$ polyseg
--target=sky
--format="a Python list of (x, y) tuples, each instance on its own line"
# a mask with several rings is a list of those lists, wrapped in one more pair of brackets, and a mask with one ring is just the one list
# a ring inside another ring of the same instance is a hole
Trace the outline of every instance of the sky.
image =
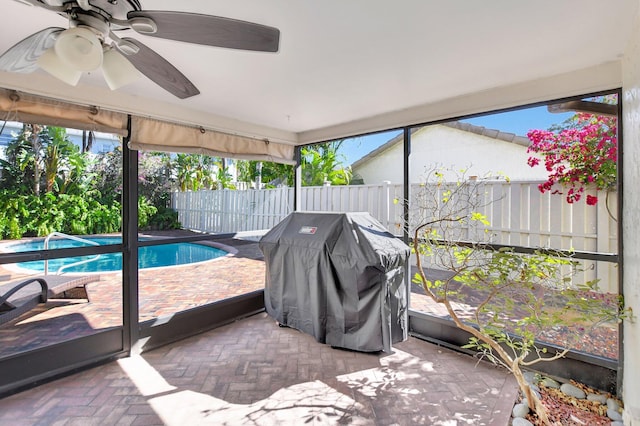
[[(561, 123), (565, 120), (573, 115), (573, 113), (548, 113), (546, 106), (542, 106), (514, 111), (461, 120), (460, 121), (488, 128), (516, 134), (517, 135), (526, 137), (527, 132), (532, 129), (548, 129), (551, 125)], [(343, 164), (350, 165), (357, 160), (402, 132), (400, 131), (394, 131), (347, 139), (340, 150), (340, 154), (344, 156)]]
[(460, 120), (462, 121), (481, 126), (506, 132), (514, 133), (519, 136), (526, 136), (527, 132), (532, 129), (547, 129), (554, 124), (559, 124), (574, 114), (573, 112), (563, 113), (548, 113), (546, 106), (542, 106), (498, 114), (494, 114), (470, 119)]

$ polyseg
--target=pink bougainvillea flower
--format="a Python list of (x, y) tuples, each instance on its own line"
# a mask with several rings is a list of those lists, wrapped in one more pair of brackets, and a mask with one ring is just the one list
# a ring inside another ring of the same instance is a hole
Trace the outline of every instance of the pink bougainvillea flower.
[[(595, 115), (587, 113), (577, 113), (572, 119), (571, 127), (562, 130), (556, 133), (550, 131), (534, 129), (528, 132), (527, 136), (531, 142), (526, 152), (538, 154), (542, 160), (532, 156), (527, 159), (527, 163), (531, 168), (542, 164), (548, 172), (548, 180), (538, 186), (540, 192), (552, 191), (555, 195), (563, 193), (560, 189), (566, 190), (566, 202), (571, 203), (579, 201), (586, 185), (599, 190), (608, 190), (614, 187), (617, 179), (617, 121), (615, 117)], [(587, 196), (586, 200), (589, 205), (597, 204), (598, 198), (594, 196)]]

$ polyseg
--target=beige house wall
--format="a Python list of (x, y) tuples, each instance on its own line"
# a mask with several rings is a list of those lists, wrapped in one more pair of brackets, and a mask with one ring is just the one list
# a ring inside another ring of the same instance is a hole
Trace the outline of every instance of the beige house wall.
[[(546, 172), (542, 166), (532, 168), (527, 165), (528, 154), (526, 146), (481, 135), (443, 125), (431, 125), (414, 132), (411, 137), (411, 155), (410, 182), (419, 183), (425, 181), (425, 172), (435, 167), (442, 167), (453, 170), (445, 176), (449, 180), (456, 181), (458, 176), (452, 171), (466, 169), (466, 176), (488, 177), (502, 175), (516, 181), (546, 180)], [(366, 184), (378, 184), (386, 180), (394, 184), (403, 183), (403, 145), (401, 140), (388, 149), (353, 167), (353, 173), (361, 176)]]

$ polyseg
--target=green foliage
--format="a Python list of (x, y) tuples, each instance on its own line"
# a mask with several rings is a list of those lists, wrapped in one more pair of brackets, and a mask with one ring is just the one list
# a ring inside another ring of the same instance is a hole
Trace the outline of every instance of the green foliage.
[(172, 166), (176, 174), (176, 178), (178, 186), (181, 191), (196, 191), (202, 189), (212, 189), (215, 182), (215, 170), (220, 161), (218, 158), (199, 154), (177, 154), (172, 164)]
[(302, 186), (320, 186), (329, 181), (332, 185), (348, 185), (352, 176), (351, 169), (342, 165), (339, 150), (344, 140), (337, 140), (337, 141), (321, 143), (303, 147), (301, 150)]
[(160, 152), (138, 152), (138, 195), (145, 198), (157, 208), (164, 207), (168, 204), (169, 194), (173, 182), (171, 166), (171, 159), (169, 154)]
[(30, 195), (21, 195), (11, 191), (0, 190), (0, 238), (16, 239), (24, 237), (45, 236), (55, 231), (72, 234), (112, 233), (120, 230), (121, 222), (120, 205), (117, 203), (109, 207), (90, 197), (78, 195), (62, 194), (56, 195), (49, 193), (40, 196)]
[[(66, 194), (55, 195), (50, 193), (45, 194), (38, 197), (33, 195), (20, 195), (10, 191), (0, 190), (0, 239), (18, 239), (24, 237), (46, 236), (54, 231), (77, 235), (83, 235), (119, 232), (121, 228), (121, 204), (116, 202), (109, 206), (92, 197)], [(144, 196), (138, 199), (139, 229), (180, 229), (180, 224), (175, 211), (165, 207), (159, 209), (154, 206)]]
[(158, 207), (156, 213), (149, 218), (147, 225), (143, 228), (140, 229), (156, 230), (181, 229), (181, 224), (178, 219), (178, 212), (170, 208), (164, 207)]
[(218, 189), (236, 189), (232, 182), (232, 176), (229, 172), (227, 166), (222, 162), (216, 173), (216, 177), (215, 188)]
[[(139, 229), (146, 229), (160, 230), (169, 229), (179, 229), (181, 225), (177, 219), (177, 213), (168, 208), (171, 187), (174, 182), (171, 157), (167, 153), (151, 152), (139, 152), (138, 157), (139, 166), (138, 181), (139, 205)], [(119, 146), (113, 151), (100, 155), (93, 165), (92, 170), (95, 177), (94, 185), (102, 203), (109, 204), (119, 203), (122, 195), (122, 151)]]
[(72, 193), (79, 194), (85, 189), (84, 174), (87, 162), (86, 157), (81, 154), (79, 148), (70, 141), (67, 137), (65, 129), (57, 127), (48, 127), (44, 138), (44, 156), (43, 160), (44, 182), (44, 188), (46, 192), (65, 193)]
[(116, 202), (120, 202), (122, 195), (122, 148), (119, 146), (112, 151), (98, 155), (96, 159), (92, 163), (89, 168), (92, 178), (91, 186), (94, 188), (98, 195), (97, 196), (101, 203), (108, 205), (112, 204)]
[[(14, 239), (26, 236), (45, 236), (54, 231), (75, 234), (84, 234), (117, 232), (121, 227), (122, 169), (122, 151), (120, 147), (111, 152), (98, 155), (95, 159), (89, 154), (84, 153), (68, 139), (65, 128), (25, 124), (22, 130), (7, 147), (6, 160), (0, 160), (0, 237)], [(167, 226), (173, 228), (180, 226), (175, 213), (167, 209), (172, 181), (170, 156), (164, 153), (139, 153), (139, 226), (143, 228)], [(203, 163), (203, 155), (198, 160)]]
[[(333, 141), (306, 146), (301, 149), (302, 186), (321, 186), (328, 182), (332, 185), (347, 185), (351, 182), (352, 174), (350, 167), (343, 166), (344, 157), (339, 153), (343, 140)], [(294, 166), (268, 162), (246, 161), (237, 161), (238, 179), (243, 182), (255, 182), (259, 179), (267, 188), (282, 184), (289, 186), (294, 186)], [(261, 164), (261, 170), (257, 164)]]
[(1, 162), (3, 170), (0, 188), (7, 189), (11, 189), (23, 194), (30, 193), (39, 193), (40, 180), (42, 171), (42, 159), (44, 155), (44, 148), (46, 133), (43, 126), (28, 124), (24, 124), (22, 130), (8, 145), (6, 151), (6, 159)]
[(145, 197), (142, 196), (138, 198), (138, 226), (140, 229), (144, 229), (147, 227), (151, 217), (157, 213), (157, 208), (151, 204), (149, 202)]
[(269, 162), (240, 160), (236, 162), (236, 168), (238, 175), (238, 181), (242, 182), (253, 183), (260, 180), (262, 187), (271, 188), (281, 185), (294, 186), (294, 167), (291, 165)]
[(58, 127), (47, 127), (30, 124), (24, 126), (22, 132), (8, 144), (6, 155), (7, 159), (0, 161), (2, 169), (2, 177), (0, 181), (0, 188), (15, 190), (21, 194), (60, 193), (79, 194), (86, 190), (86, 185), (88, 181), (86, 171), (88, 160), (68, 138), (66, 134), (66, 129)]

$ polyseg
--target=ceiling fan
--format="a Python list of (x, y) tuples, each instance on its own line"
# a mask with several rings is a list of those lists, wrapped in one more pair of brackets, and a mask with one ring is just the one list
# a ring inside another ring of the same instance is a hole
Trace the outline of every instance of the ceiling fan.
[(138, 0), (15, 0), (52, 11), (68, 18), (70, 28), (50, 27), (35, 33), (16, 44), (0, 56), (0, 70), (9, 72), (28, 73), (35, 71), (39, 67), (71, 85), (77, 84), (83, 72), (101, 68), (107, 84), (114, 90), (132, 81), (141, 73), (172, 94), (182, 99), (196, 95), (200, 93), (193, 83), (168, 61), (138, 40), (128, 37), (118, 37), (115, 32), (131, 29), (142, 35), (203, 45), (264, 52), (277, 52), (279, 47), (279, 29), (254, 23), (216, 16), (184, 12), (143, 10)]

